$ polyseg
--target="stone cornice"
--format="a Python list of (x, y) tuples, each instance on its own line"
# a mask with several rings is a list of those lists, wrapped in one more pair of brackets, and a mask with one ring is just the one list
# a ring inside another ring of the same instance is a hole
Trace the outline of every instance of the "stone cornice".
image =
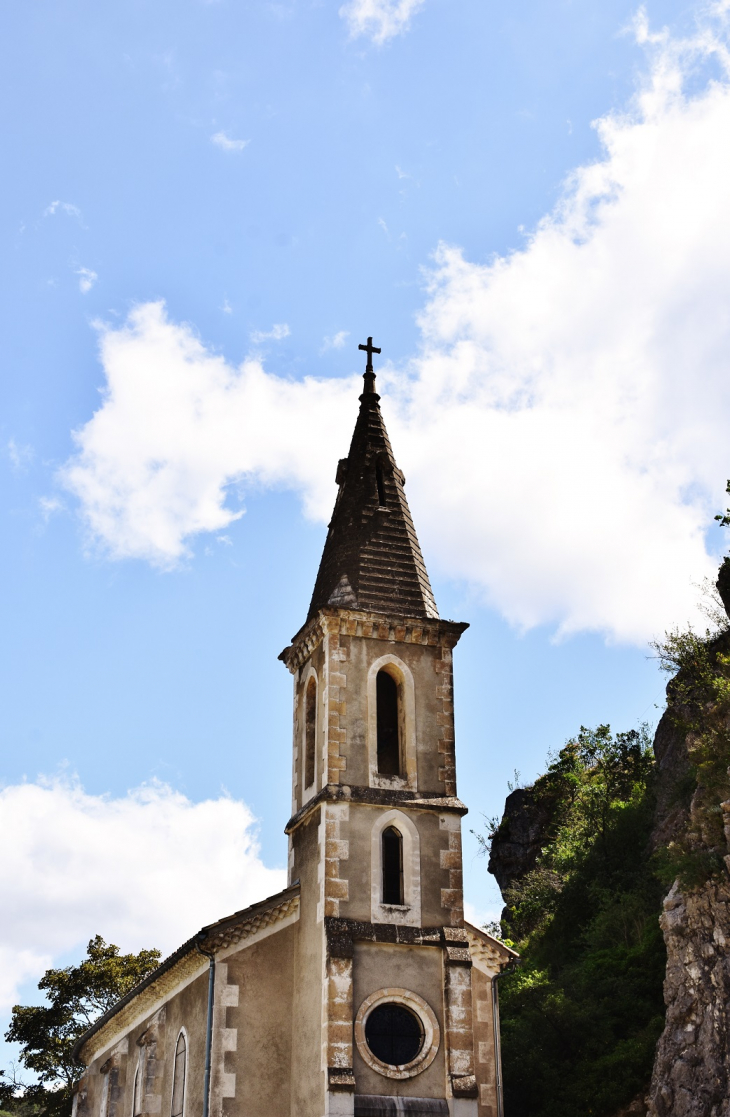
[(519, 954), (504, 943), (494, 937), (466, 922), (465, 928), (468, 938), (469, 948), (475, 965), (484, 972), (492, 976), (499, 974), (504, 969), (512, 966), (519, 961)]
[(292, 639), (292, 644), (281, 652), (279, 657), (293, 674), (306, 660), (321, 641), (325, 633), (330, 631), (345, 635), (377, 639), (394, 643), (405, 643), (453, 648), (464, 631), (470, 626), (466, 623), (437, 619), (416, 618), (334, 607), (320, 610)]
[(285, 834), (291, 834), (313, 812), (323, 803), (335, 803), (344, 802), (375, 806), (402, 807), (424, 810), (455, 813), (462, 816), (468, 814), (468, 807), (456, 797), (446, 796), (423, 797), (417, 792), (335, 784), (328, 784), (314, 796), (290, 819), (285, 828)]

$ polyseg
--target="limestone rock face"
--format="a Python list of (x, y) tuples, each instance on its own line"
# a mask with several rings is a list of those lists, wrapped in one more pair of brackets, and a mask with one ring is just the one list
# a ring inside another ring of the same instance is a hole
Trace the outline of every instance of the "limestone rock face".
[[(667, 1024), (658, 1044), (648, 1098), (648, 1117), (730, 1117), (730, 879), (714, 880), (683, 895), (676, 882), (665, 899), (660, 923), (668, 952), (664, 988)], [(690, 804), (687, 800), (687, 784), (693, 782), (686, 739), (667, 711), (658, 725), (654, 747), (658, 766), (657, 805), (652, 841), (655, 848), (668, 844), (689, 822), (699, 839), (702, 828), (696, 817), (703, 790), (696, 788)], [(727, 559), (721, 570), (717, 588), (727, 590), (730, 603), (730, 563)], [(723, 803), (725, 840), (730, 852), (730, 803)], [(717, 639), (716, 648), (727, 652), (730, 636), (726, 634)], [(667, 694), (671, 705), (672, 683)], [(730, 871), (730, 855), (724, 858)]]
[(716, 585), (726, 611), (730, 618), (730, 557), (726, 557), (720, 567)]
[(516, 881), (522, 878), (535, 867), (536, 860), (546, 840), (546, 833), (552, 816), (546, 802), (537, 798), (533, 788), (518, 788), (510, 793), (505, 802), (504, 813), (498, 829), (491, 842), (488, 870), (496, 879), (502, 893)]
[(684, 897), (675, 884), (666, 898), (661, 923), (668, 954), (664, 991), (667, 1009), (666, 1026), (658, 1045), (648, 1101), (648, 1114), (653, 1117), (730, 1117), (730, 1029), (728, 1015), (730, 1000), (730, 885), (711, 882)]

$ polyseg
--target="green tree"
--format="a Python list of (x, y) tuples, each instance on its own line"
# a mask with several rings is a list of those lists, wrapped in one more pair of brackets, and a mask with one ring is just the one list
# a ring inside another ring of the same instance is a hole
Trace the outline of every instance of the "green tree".
[(20, 1117), (46, 1114), (50, 1117), (69, 1117), (73, 1091), (84, 1069), (74, 1062), (72, 1051), (75, 1042), (98, 1018), (156, 968), (161, 956), (157, 949), (143, 950), (136, 954), (121, 955), (118, 948), (98, 935), (89, 941), (86, 957), (76, 966), (47, 970), (37, 986), (45, 994), (48, 1004), (36, 1006), (14, 1006), (6, 1040), (20, 1044), (19, 1062), (34, 1075), (35, 1081), (29, 1085), (20, 1082), (15, 1075), (4, 1074), (0, 1082), (0, 1105)]
[(613, 734), (607, 724), (591, 730), (585, 728), (558, 753), (530, 791), (547, 809), (544, 845), (533, 870), (507, 890), (503, 934), (513, 941), (522, 958), (518, 969), (501, 980), (500, 989), (506, 1110), (511, 1117), (583, 1117), (613, 1114), (648, 1083), (655, 1045), (663, 1024), (662, 984), (666, 957), (658, 921), (662, 891), (648, 849), (654, 806), (654, 762), (647, 730)]

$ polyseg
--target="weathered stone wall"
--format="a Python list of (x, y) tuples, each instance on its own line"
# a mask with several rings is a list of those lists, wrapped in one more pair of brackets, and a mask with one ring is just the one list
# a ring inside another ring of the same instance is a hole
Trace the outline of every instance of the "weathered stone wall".
[(658, 1045), (648, 1100), (648, 1114), (652, 1117), (730, 1117), (730, 884), (711, 881), (702, 888), (683, 895), (675, 884), (665, 900), (661, 923), (668, 954), (665, 982), (666, 1025)]
[(353, 1000), (355, 1011), (369, 995), (381, 989), (404, 987), (419, 995), (430, 1005), (437, 1017), (442, 1038), (437, 1056), (428, 1069), (413, 1078), (385, 1080), (364, 1062), (356, 1048), (354, 1054), (354, 1068), (358, 1094), (387, 1094), (399, 1096), (444, 1097), (446, 1068), (444, 1061), (444, 1020), (442, 1007), (444, 998), (444, 979), (441, 947), (416, 946), (363, 943), (355, 943), (353, 964), (354, 994)]

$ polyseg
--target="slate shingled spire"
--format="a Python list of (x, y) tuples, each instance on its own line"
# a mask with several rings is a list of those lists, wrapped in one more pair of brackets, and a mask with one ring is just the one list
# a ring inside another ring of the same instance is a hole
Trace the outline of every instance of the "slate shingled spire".
[(321, 607), (333, 606), (421, 618), (438, 618), (438, 612), (404, 491), (405, 478), (396, 464), (380, 409), (369, 353), (360, 408), (348, 457), (339, 461), (336, 478), (339, 489), (316, 581), (308, 618), (313, 617)]

